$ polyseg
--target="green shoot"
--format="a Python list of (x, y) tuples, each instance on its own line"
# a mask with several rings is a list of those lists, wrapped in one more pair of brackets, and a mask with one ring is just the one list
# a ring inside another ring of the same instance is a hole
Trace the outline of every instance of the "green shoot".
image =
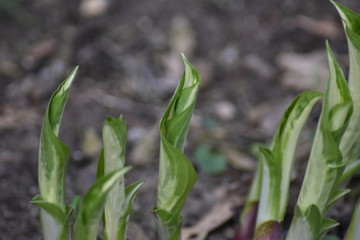
[[(70, 150), (58, 137), (61, 119), (69, 92), (70, 87), (73, 81), (77, 71), (76, 67), (71, 73), (52, 95), (46, 111), (42, 127), (39, 148), (39, 167), (38, 172), (39, 180), (40, 196), (38, 196), (33, 199), (33, 203), (41, 207), (41, 217), (43, 232), (43, 238), (46, 240), (55, 240), (59, 239), (61, 232), (66, 231), (68, 227), (66, 218), (67, 214), (67, 208), (65, 202), (65, 190), (64, 186), (67, 162), (70, 154)], [(66, 235), (63, 239), (67, 239)]]
[(182, 208), (189, 193), (196, 180), (196, 174), (194, 169), (189, 160), (183, 154), (184, 145), (189, 126), (191, 116), (194, 109), (199, 87), (200, 78), (198, 73), (195, 69), (183, 55), (183, 59), (185, 67), (185, 71), (171, 100), (160, 122), (160, 136), (161, 140), (159, 174), (157, 199), (157, 203), (154, 212), (156, 216), (156, 221), (159, 240), (176, 240), (180, 238), (180, 233), (182, 220), (181, 213)]
[[(125, 162), (126, 133), (126, 123), (122, 119), (122, 117), (115, 119), (111, 117), (107, 117), (103, 126), (102, 135), (103, 133), (103, 138), (104, 170), (104, 174), (108, 173), (115, 169), (123, 169)], [(107, 197), (105, 206), (104, 215), (104, 239), (114, 240), (117, 239), (117, 231), (120, 217), (122, 216), (124, 200), (125, 200), (125, 193), (124, 178), (125, 177), (121, 176), (113, 189), (111, 189)]]
[[(304, 180), (302, 186), (297, 204), (297, 208), (287, 239), (293, 239), (297, 234), (295, 230), (300, 229), (299, 225), (304, 226), (303, 231), (308, 230), (310, 239), (318, 239), (331, 228), (337, 225), (333, 220), (324, 218), (325, 213), (332, 204), (349, 191), (347, 190), (337, 190), (338, 183), (345, 167), (339, 145), (342, 135), (346, 128), (352, 113), (352, 101), (348, 87), (344, 76), (334, 57), (329, 45), (327, 43), (327, 48), (330, 72), (328, 84), (321, 114)], [(312, 216), (316, 216), (320, 219), (316, 223), (312, 223)]]
[(360, 15), (348, 9), (336, 2), (332, 1), (332, 2), (338, 11), (343, 21), (344, 27), (348, 42), (349, 56), (350, 62), (348, 83), (352, 99), (353, 99), (353, 106), (354, 110), (352, 115), (349, 121), (349, 125), (344, 134), (340, 144), (340, 149), (343, 155), (344, 161), (347, 166), (360, 158), (360, 148), (358, 147), (360, 144), (360, 83), (359, 79), (360, 73)]
[(302, 129), (314, 104), (321, 98), (321, 94), (309, 91), (301, 94), (294, 100), (285, 113), (271, 145), (272, 151), (261, 147), (262, 153), (256, 174), (245, 206), (240, 219), (240, 229), (234, 239), (250, 239), (253, 235), (255, 221), (257, 228), (256, 237), (270, 234), (263, 229), (274, 229), (273, 227), (269, 228), (270, 225), (278, 228), (277, 234), (280, 234), (280, 223), (284, 218), (287, 203), (291, 171), (293, 163), (296, 146)]
[(88, 191), (80, 204), (79, 211), (74, 224), (73, 235), (72, 235), (74, 240), (96, 240), (98, 232), (99, 224), (107, 198), (107, 195), (112, 188), (118, 183), (120, 178), (131, 168), (127, 167), (122, 169), (111, 172), (96, 180), (96, 181)]
[(279, 126), (272, 143), (271, 150), (266, 148), (261, 148), (262, 156), (262, 177), (260, 203), (258, 211), (256, 227), (255, 238), (269, 234), (275, 235), (275, 232), (266, 232), (267, 229), (275, 229), (267, 225), (276, 226), (277, 230), (277, 234), (280, 234), (281, 224), (284, 218), (288, 200), (290, 179), (293, 165), (296, 147), (301, 133), (311, 110), (314, 105), (322, 96), (321, 94), (309, 91), (301, 94), (294, 100), (285, 113), (282, 121)]
[[(125, 188), (123, 176), (121, 176), (114, 185), (107, 195), (104, 210), (104, 219), (103, 223), (104, 227), (103, 234), (105, 240), (126, 240), (126, 231), (129, 218), (135, 196), (137, 192), (143, 184), (143, 182), (137, 182)], [(123, 169), (125, 162), (126, 134), (126, 122), (122, 120), (121, 116), (116, 119), (111, 117), (107, 117), (103, 126), (103, 144), (104, 146), (99, 159), (97, 174), (97, 178), (99, 178), (115, 169)]]

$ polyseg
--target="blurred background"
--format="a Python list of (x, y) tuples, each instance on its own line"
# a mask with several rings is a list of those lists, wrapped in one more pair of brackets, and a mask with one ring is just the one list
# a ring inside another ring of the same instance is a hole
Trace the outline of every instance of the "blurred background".
[[(76, 65), (80, 66), (63, 118), (60, 137), (73, 150), (68, 168), (67, 193), (69, 201), (76, 194), (83, 194), (94, 180), (98, 155), (101, 147), (101, 128), (106, 115), (118, 116), (123, 114), (128, 126), (127, 164), (135, 167), (126, 177), (128, 183), (138, 180), (146, 181), (137, 198), (129, 231), (131, 239), (141, 240), (156, 239), (151, 210), (155, 203), (158, 156), (158, 122), (183, 72), (182, 51), (202, 75), (201, 89), (191, 125), (186, 148), (187, 155), (195, 165), (199, 178), (184, 209), (184, 238), (209, 233), (208, 239), (230, 239), (236, 228), (236, 216), (244, 201), (256, 163), (256, 142), (265, 143), (271, 138), (284, 110), (296, 94), (305, 89), (322, 91), (327, 77), (327, 62), (325, 54), (325, 39), (329, 40), (343, 69), (347, 72), (347, 46), (340, 19), (330, 2), (307, 0), (201, 0), (167, 1), (163, 0), (143, 1), (87, 0), (0, 0), (0, 239), (40, 239), (38, 209), (28, 202), (39, 192), (37, 185), (37, 160), (38, 142), (43, 115), (50, 96), (57, 86)], [(296, 202), (300, 182), (319, 110), (319, 106), (312, 116), (299, 147), (297, 171), (294, 172), (294, 189), (290, 198), (290, 206)], [(353, 197), (360, 191), (355, 189), (332, 213), (338, 221), (347, 225), (354, 203)], [(348, 0), (338, 1), (355, 11), (360, 12), (360, 2)], [(342, 234), (344, 230), (340, 226), (334, 234)], [(287, 217), (291, 219), (292, 209)]]

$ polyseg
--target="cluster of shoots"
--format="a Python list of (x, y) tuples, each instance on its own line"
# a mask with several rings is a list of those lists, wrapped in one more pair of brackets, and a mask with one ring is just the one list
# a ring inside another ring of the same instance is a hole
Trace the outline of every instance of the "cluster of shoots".
[[(331, 50), (330, 45), (326, 43), (329, 71), (329, 77), (325, 94), (307, 91), (298, 95), (287, 109), (271, 143), (268, 147), (261, 147), (258, 166), (247, 201), (243, 209), (240, 219), (240, 226), (234, 240), (278, 240), (283, 239), (283, 232), (282, 227), (288, 203), (290, 183), (298, 140), (311, 110), (316, 102), (322, 99), (322, 108), (302, 185), (294, 211), (290, 227), (286, 235), (286, 240), (321, 240), (327, 232), (338, 225), (336, 221), (325, 216), (335, 202), (351, 191), (345, 187), (352, 176), (360, 167), (360, 15), (335, 2), (332, 2), (340, 14), (344, 26), (349, 48), (350, 67), (347, 81)], [(347, 233), (344, 239), (349, 240), (355, 240), (360, 238), (360, 216), (358, 203)]]
[[(70, 150), (58, 137), (61, 120), (71, 85), (78, 69), (75, 69), (53, 94), (48, 105), (43, 122), (39, 147), (39, 167), (38, 171), (40, 194), (33, 198), (32, 203), (40, 207), (40, 215), (44, 240), (96, 240), (100, 232), (103, 240), (127, 240), (126, 231), (136, 194), (144, 183), (140, 181), (125, 186), (124, 176), (132, 167), (125, 167), (126, 133), (127, 124), (120, 115), (120, 118), (107, 117), (104, 122), (102, 130), (103, 147), (99, 155), (96, 180), (82, 198), (77, 197), (67, 206), (65, 199), (65, 178), (68, 159), (70, 155)], [(180, 236), (182, 220), (181, 211), (188, 195), (196, 180), (196, 173), (190, 162), (183, 153), (184, 145), (198, 92), (200, 79), (199, 74), (183, 55), (185, 71), (169, 104), (160, 122), (160, 147), (159, 175), (156, 205), (153, 209), (159, 240), (179, 240)]]
[[(333, 1), (343, 21), (349, 48), (350, 67), (347, 81), (331, 50), (330, 45), (326, 43), (329, 68), (329, 77), (325, 94), (310, 91), (306, 91), (298, 95), (287, 109), (271, 143), (266, 148), (261, 146), (258, 167), (248, 197), (240, 218), (240, 226), (233, 240), (279, 240), (283, 238), (283, 231), (282, 227), (288, 203), (290, 182), (293, 169), (297, 145), (304, 126), (314, 105), (322, 100), (322, 108), (300, 193), (295, 207), (291, 224), (286, 235), (286, 240), (320, 240), (331, 229), (339, 225), (336, 221), (325, 216), (334, 203), (351, 190), (345, 188), (349, 180), (360, 167), (360, 15)], [(103, 240), (125, 240), (127, 227), (135, 197), (144, 182), (139, 181), (126, 186), (124, 176), (131, 168), (125, 166), (126, 134), (127, 123), (121, 118), (107, 117), (102, 128), (103, 147), (99, 155), (96, 180), (82, 198), (76, 198), (68, 205), (65, 200), (65, 176), (70, 150), (58, 137), (60, 124), (70, 87), (77, 72), (76, 68), (53, 94), (46, 111), (41, 132), (39, 152), (39, 179), (40, 193), (31, 202), (39, 206), (44, 240), (96, 240), (100, 232)], [(198, 92), (200, 76), (184, 56), (185, 71), (160, 122), (160, 142), (159, 173), (156, 205), (153, 210), (159, 240), (180, 240), (182, 221), (181, 211), (196, 179), (196, 174), (192, 165), (183, 153), (185, 141)], [(358, 203), (344, 240), (360, 239), (360, 204)]]

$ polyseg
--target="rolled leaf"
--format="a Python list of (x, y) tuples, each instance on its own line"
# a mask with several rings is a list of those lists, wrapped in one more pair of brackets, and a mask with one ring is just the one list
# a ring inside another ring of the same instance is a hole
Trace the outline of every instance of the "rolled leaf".
[[(342, 138), (340, 145), (340, 149), (342, 153), (344, 162), (347, 166), (360, 158), (360, 78), (359, 80), (360, 72), (360, 15), (348, 9), (336, 2), (332, 1), (339, 13), (343, 21), (348, 43), (349, 55), (349, 72), (348, 83), (352, 99), (353, 99), (353, 113), (349, 121), (349, 124)], [(348, 179), (353, 175), (347, 175)]]
[[(261, 195), (259, 208), (257, 218), (257, 228), (263, 232), (264, 226), (260, 227), (263, 223), (272, 224), (276, 222), (281, 223), (284, 217), (288, 200), (290, 179), (292, 169), (293, 165), (296, 147), (302, 130), (313, 106), (322, 96), (320, 93), (308, 91), (296, 97), (285, 113), (273, 140), (271, 147), (271, 149), (261, 148), (262, 156), (262, 172)], [(255, 234), (259, 236), (264, 234)]]
[[(301, 226), (295, 225), (300, 223), (297, 218), (309, 219), (304, 217), (311, 206), (316, 206), (321, 216), (321, 226), (319, 232), (311, 239), (318, 239), (332, 227), (337, 226), (334, 221), (324, 218), (326, 212), (331, 205), (338, 199), (346, 193), (346, 190), (336, 190), (345, 166), (339, 146), (340, 141), (349, 121), (352, 111), (352, 101), (348, 87), (343, 74), (333, 55), (329, 45), (327, 43), (327, 49), (330, 73), (322, 110), (307, 168), (297, 204), (299, 214), (295, 215), (288, 236), (292, 236), (292, 229), (301, 229)], [(288, 240), (293, 238), (287, 237)], [(304, 227), (303, 231), (307, 231)]]
[(334, 189), (344, 169), (345, 165), (342, 159), (342, 155), (339, 148), (339, 144), (342, 134), (346, 127), (352, 112), (352, 102), (349, 90), (343, 74), (334, 57), (328, 44), (327, 44), (330, 72), (328, 84), (324, 102), (310, 157), (299, 198), (298, 203), (301, 211), (305, 212), (308, 207), (313, 204), (317, 206), (323, 215), (333, 195)]
[(183, 154), (184, 145), (189, 126), (190, 121), (195, 104), (199, 88), (200, 76), (196, 70), (183, 55), (183, 59), (185, 67), (185, 71), (169, 104), (160, 122), (160, 139), (161, 143), (160, 152), (159, 175), (157, 191), (157, 202), (153, 212), (156, 214), (156, 220), (159, 240), (179, 239), (180, 235), (180, 230), (182, 219), (181, 215), (181, 210), (190, 191), (196, 180), (196, 173), (191, 163)]
[(76, 67), (69, 76), (61, 83), (56, 91), (52, 95), (44, 117), (41, 133), (39, 147), (39, 156), (38, 173), (41, 202), (36, 200), (33, 202), (42, 207), (41, 213), (41, 217), (43, 232), (43, 238), (46, 240), (57, 240), (62, 229), (67, 227), (63, 225), (65, 223), (65, 219), (61, 220), (54, 217), (49, 208), (45, 211), (45, 206), (54, 206), (50, 208), (53, 209), (57, 208), (62, 211), (65, 217), (66, 210), (64, 186), (67, 162), (70, 152), (69, 148), (58, 138), (58, 134), (61, 120), (68, 96), (71, 85), (78, 69)]
[[(115, 170), (124, 168), (125, 160), (126, 138), (126, 122), (122, 120), (121, 116), (116, 119), (111, 117), (107, 117), (103, 126), (103, 150), (100, 157), (99, 162), (98, 175), (102, 171), (104, 175), (114, 170)], [(115, 184), (115, 187), (110, 190), (107, 196), (104, 211), (104, 239), (113, 240), (119, 239), (117, 237), (119, 222), (124, 210), (125, 193), (124, 176), (120, 176)]]
[(126, 172), (130, 170), (130, 166), (119, 170), (116, 170), (105, 175), (96, 180), (95, 182), (87, 192), (83, 198), (81, 202), (79, 207), (79, 211), (74, 223), (73, 236), (72, 234), (74, 240), (96, 240), (97, 238), (99, 223), (102, 216), (107, 196), (110, 190), (117, 184), (119, 180)]

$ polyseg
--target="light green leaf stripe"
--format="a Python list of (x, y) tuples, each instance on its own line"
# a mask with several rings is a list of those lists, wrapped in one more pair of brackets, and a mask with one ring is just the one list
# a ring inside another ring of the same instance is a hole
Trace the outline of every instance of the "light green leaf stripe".
[(192, 113), (194, 109), (199, 87), (200, 77), (196, 70), (183, 55), (183, 59), (185, 67), (185, 71), (169, 104), (160, 122), (160, 139), (161, 143), (160, 152), (159, 177), (158, 184), (157, 203), (154, 211), (157, 216), (157, 223), (158, 233), (160, 240), (178, 239), (179, 237), (182, 218), (180, 217), (181, 210), (190, 191), (196, 180), (196, 174), (194, 169), (189, 160), (183, 154), (184, 145)]
[[(261, 148), (261, 151), (264, 157), (263, 168), (263, 178), (261, 195), (256, 227), (259, 227), (262, 223), (267, 222), (271, 220), (278, 220), (280, 204), (279, 198), (281, 193), (280, 185), (281, 179), (281, 168), (277, 164), (275, 159), (273, 158), (271, 150), (266, 148)], [(270, 206), (266, 208), (265, 206)]]
[[(103, 131), (103, 149), (99, 163), (99, 167), (103, 163), (103, 170), (99, 169), (98, 171), (102, 171), (106, 174), (114, 170), (123, 168), (125, 163), (126, 135), (126, 122), (122, 120), (121, 116), (116, 119), (111, 117), (107, 117), (104, 123), (102, 133)], [(107, 196), (104, 211), (104, 238), (108, 240), (116, 240), (120, 218), (123, 214), (123, 210), (125, 198), (125, 193), (124, 178), (122, 175), (117, 181), (114, 188), (110, 190)]]
[(262, 152), (263, 156), (261, 192), (260, 202), (257, 220), (257, 227), (263, 223), (273, 220), (281, 222), (284, 217), (288, 200), (290, 179), (291, 172), (293, 165), (295, 152), (299, 137), (313, 106), (322, 96), (322, 94), (314, 92), (308, 91), (297, 96), (288, 108), (285, 113), (273, 140), (271, 150), (269, 149), (262, 148)]
[[(340, 149), (343, 155), (344, 162), (348, 165), (360, 158), (360, 78), (359, 80), (360, 72), (360, 15), (346, 8), (340, 4), (333, 1), (332, 2), (338, 11), (343, 21), (344, 26), (348, 42), (349, 56), (350, 61), (349, 66), (349, 77), (348, 81), (349, 87), (353, 101), (353, 106), (354, 112), (350, 119), (348, 127), (345, 132), (341, 141), (340, 145)], [(351, 177), (353, 175), (347, 175), (347, 177)]]
[(87, 192), (83, 198), (80, 204), (79, 211), (75, 221), (73, 232), (73, 240), (96, 240), (97, 238), (99, 224), (104, 208), (107, 195), (111, 189), (115, 186), (118, 181), (124, 174), (130, 170), (130, 166), (119, 170), (116, 170), (105, 175), (96, 180), (96, 181), (92, 186)]
[[(71, 85), (77, 72), (77, 68), (75, 68), (65, 81), (62, 82), (56, 91), (52, 95), (44, 117), (41, 133), (39, 147), (39, 165), (38, 172), (40, 192), (41, 197), (45, 202), (52, 203), (64, 212), (66, 211), (64, 187), (65, 176), (67, 163), (70, 152), (69, 148), (58, 138), (58, 134), (61, 120)], [(41, 215), (43, 231), (43, 236), (45, 240), (54, 240), (58, 239), (64, 221), (60, 222), (44, 210), (41, 210)]]

